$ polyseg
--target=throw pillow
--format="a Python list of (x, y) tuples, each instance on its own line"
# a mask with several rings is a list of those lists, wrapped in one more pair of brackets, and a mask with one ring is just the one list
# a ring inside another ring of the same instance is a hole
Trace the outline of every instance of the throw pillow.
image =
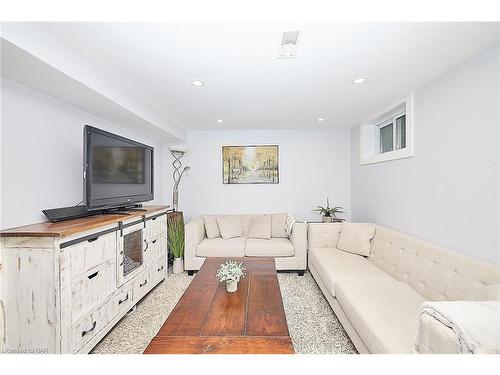
[(271, 215), (260, 215), (251, 219), (250, 224), (248, 235), (249, 238), (266, 239), (271, 239)]
[(337, 247), (341, 250), (364, 256), (369, 256), (371, 249), (371, 241), (375, 234), (375, 226), (370, 224), (360, 223), (342, 223), (341, 229)]
[(219, 227), (217, 222), (217, 218), (214, 216), (204, 216), (204, 221), (207, 238), (211, 239), (221, 237), (221, 235)]
[(296, 219), (294, 215), (288, 215), (286, 220), (285, 223), (285, 230), (288, 237), (290, 236), (293, 228), (293, 226), (297, 220)]
[(275, 214), (271, 214), (271, 220), (272, 221), (271, 226), (271, 234), (273, 238), (287, 238), (288, 236), (285, 229), (287, 217), (289, 215), (286, 213), (279, 213)]
[(241, 237), (243, 234), (241, 222), (237, 216), (217, 216), (217, 221), (220, 231), (221, 235), (223, 239), (228, 239), (237, 237)]

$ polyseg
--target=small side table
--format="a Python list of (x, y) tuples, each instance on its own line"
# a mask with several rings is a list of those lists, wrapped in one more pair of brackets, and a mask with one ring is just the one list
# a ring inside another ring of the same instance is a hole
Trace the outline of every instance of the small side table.
[(341, 223), (347, 221), (344, 219), (335, 218), (331, 220), (333, 221), (331, 222), (314, 221), (306, 221), (306, 223), (322, 223), (326, 224), (335, 223)]

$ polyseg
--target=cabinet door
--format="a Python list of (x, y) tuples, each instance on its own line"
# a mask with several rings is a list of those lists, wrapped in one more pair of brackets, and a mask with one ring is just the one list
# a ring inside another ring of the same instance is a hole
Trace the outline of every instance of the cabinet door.
[(119, 288), (121, 286), (127, 281), (131, 279), (145, 268), (145, 253), (147, 252), (148, 248), (144, 233), (144, 225), (142, 224), (137, 224), (124, 229), (123, 233), (117, 232), (118, 239), (117, 241), (119, 250), (117, 253), (117, 284)]
[(147, 267), (148, 267), (158, 260), (161, 257), (165, 257), (167, 250), (167, 239), (165, 234), (160, 234), (160, 235), (148, 241), (147, 242), (148, 249), (145, 254)]
[(167, 224), (167, 215), (164, 215), (157, 217), (146, 221), (146, 237), (148, 241), (153, 239), (163, 233), (166, 232)]

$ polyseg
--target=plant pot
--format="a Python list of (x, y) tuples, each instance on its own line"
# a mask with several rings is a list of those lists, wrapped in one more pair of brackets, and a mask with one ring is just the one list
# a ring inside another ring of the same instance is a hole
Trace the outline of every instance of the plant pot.
[(322, 222), (325, 223), (332, 223), (333, 219), (331, 216), (322, 216)]
[(232, 280), (234, 281), (226, 281), (226, 288), (227, 292), (233, 293), (231, 292), (236, 292), (238, 287), (238, 281)]
[(183, 258), (174, 258), (173, 263), (173, 273), (175, 274), (179, 274), (185, 271), (184, 270)]

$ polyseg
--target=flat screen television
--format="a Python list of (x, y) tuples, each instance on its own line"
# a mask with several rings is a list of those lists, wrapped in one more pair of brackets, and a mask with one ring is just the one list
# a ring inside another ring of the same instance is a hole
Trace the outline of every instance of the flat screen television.
[(87, 125), (84, 128), (84, 170), (83, 174), (84, 192), (84, 200), (87, 210), (108, 210), (131, 206), (154, 199), (153, 180), (153, 156), (154, 148), (127, 138)]

